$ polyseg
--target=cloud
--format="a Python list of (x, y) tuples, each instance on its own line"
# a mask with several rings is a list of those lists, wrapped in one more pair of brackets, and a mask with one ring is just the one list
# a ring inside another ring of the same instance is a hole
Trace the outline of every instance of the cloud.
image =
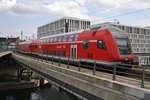
[(104, 18), (100, 17), (92, 17), (91, 20), (91, 25), (102, 23), (106, 22), (107, 21), (102, 19)]
[(91, 18), (88, 13), (89, 13), (89, 9), (90, 10), (88, 6), (92, 6), (98, 10), (102, 11), (100, 12), (105, 12), (106, 14), (111, 13), (112, 10), (116, 8), (127, 8), (142, 9), (150, 7), (150, 2), (146, 1), (138, 0), (129, 0), (125, 1), (121, 0), (84, 0), (49, 0), (49, 2), (46, 0), (23, 0), (19, 1), (15, 0), (0, 0), (0, 12), (1, 12), (12, 15), (13, 16), (35, 16), (39, 15), (40, 16), (47, 15), (55, 17), (56, 16), (65, 16), (76, 17), (80, 18), (91, 19)]
[(127, 1), (121, 0), (88, 0), (89, 3), (90, 1), (90, 3), (95, 5), (96, 7), (96, 9), (100, 10), (109, 11), (107, 10), (112, 10), (116, 8), (127, 8), (138, 9), (142, 9), (149, 8), (150, 6), (150, 1), (146, 0), (148, 1), (142, 0), (125, 0)]
[(87, 0), (74, 0), (81, 5), (85, 5), (87, 1), (88, 3), (88, 0)]
[(49, 9), (46, 9), (45, 5), (42, 5), (38, 2), (33, 2), (33, 1), (29, 3), (17, 3), (13, 6), (11, 8), (9, 12), (9, 14), (19, 16), (26, 16), (24, 15), (28, 16), (37, 15), (43, 14), (47, 14), (49, 12), (47, 10)]
[[(69, 0), (56, 0), (53, 2), (49, 3), (45, 3), (39, 0), (35, 0), (26, 2), (16, 2), (16, 0), (1, 0), (0, 3), (0, 12), (1, 12), (15, 16), (26, 16), (43, 15), (49, 15), (54, 17), (55, 16), (67, 16), (81, 18), (89, 19), (90, 17), (86, 14), (88, 14), (88, 10), (85, 10), (87, 9), (83, 7), (78, 3), (72, 0), (68, 1)], [(84, 0), (81, 1), (83, 2), (79, 2), (82, 3), (84, 2)]]
[(12, 9), (10, 8), (16, 4), (16, 0), (0, 0), (0, 12), (7, 11), (10, 9)]
[[(121, 4), (124, 3), (125, 1), (122, 0), (88, 0), (90, 2), (90, 4), (92, 4), (95, 5), (96, 9), (98, 9), (98, 10), (105, 10), (105, 9), (108, 10), (108, 9), (116, 8), (119, 7)], [(128, 0), (128, 1), (131, 1), (131, 0)], [(127, 1), (126, 2), (127, 2)]]
[(143, 19), (141, 20), (136, 21), (138, 22), (133, 23), (133, 24), (138, 26), (145, 27), (150, 26), (150, 19)]
[(125, 4), (125, 7), (128, 7), (136, 9), (143, 9), (150, 8), (150, 1), (147, 0), (147, 1), (142, 0), (144, 1), (140, 0), (131, 0), (129, 3)]
[(83, 7), (81, 6), (77, 3), (73, 1), (64, 2), (64, 0), (62, 2), (61, 0), (59, 1), (60, 2), (56, 1), (48, 5), (47, 6), (48, 10), (49, 8), (50, 13), (53, 13), (51, 14), (62, 16), (60, 15), (75, 17), (81, 18), (85, 18), (89, 19), (90, 17), (87, 15), (88, 11), (89, 10), (87, 10)]

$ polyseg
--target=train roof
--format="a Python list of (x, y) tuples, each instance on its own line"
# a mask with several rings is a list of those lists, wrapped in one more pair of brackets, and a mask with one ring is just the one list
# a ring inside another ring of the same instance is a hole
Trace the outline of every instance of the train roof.
[(108, 25), (104, 25), (106, 26), (102, 26), (92, 27), (83, 31), (78, 31), (67, 33), (58, 34), (44, 37), (40, 38), (40, 40), (49, 38), (54, 37), (63, 36), (68, 35), (72, 35), (82, 33), (95, 31), (102, 30), (106, 30), (106, 29), (110, 31), (111, 32), (113, 36), (118, 36), (116, 37), (121, 36), (119, 37), (124, 36), (128, 36), (126, 34), (122, 34), (122, 33), (126, 33), (126, 32), (116, 27)]
[(23, 42), (19, 43), (21, 44), (30, 44), (32, 42), (30, 41), (25, 41)]
[(82, 33), (84, 31), (73, 31), (75, 32), (63, 33), (54, 35), (43, 37), (39, 38), (41, 39), (44, 39), (54, 37), (61, 36), (70, 35)]
[(114, 37), (122, 38), (126, 37), (124, 38), (128, 37), (127, 34), (128, 33), (116, 27), (112, 26), (108, 26), (107, 25), (108, 29)]
[(39, 40), (29, 40), (31, 41), (26, 41), (19, 43), (22, 44), (36, 44), (40, 43)]
[(127, 32), (124, 31), (116, 27), (109, 25), (103, 25), (105, 26), (92, 27), (90, 31), (92, 30), (93, 31), (102, 30), (106, 30), (110, 31), (113, 36), (116, 37), (120, 38), (127, 37)]

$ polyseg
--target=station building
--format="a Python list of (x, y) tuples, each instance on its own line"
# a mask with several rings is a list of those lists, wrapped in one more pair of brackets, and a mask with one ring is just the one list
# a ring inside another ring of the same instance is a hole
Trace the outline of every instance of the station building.
[(7, 49), (7, 43), (6, 42), (7, 38), (3, 37), (0, 37), (0, 49)]
[(11, 36), (11, 38), (1, 37), (0, 38), (0, 50), (5, 50), (12, 49), (16, 49), (19, 45), (20, 40), (19, 37), (12, 38)]
[(65, 17), (58, 19), (47, 24), (41, 26), (37, 28), (37, 37), (39, 38), (52, 35), (56, 34), (65, 33), (76, 31), (81, 31), (89, 28), (90, 26), (90, 22), (89, 20), (81, 19), (70, 17)]
[(109, 22), (105, 23), (97, 24), (90, 26), (93, 27), (105, 25), (109, 25), (114, 26), (127, 32), (127, 34), (130, 40), (131, 44), (135, 57), (135, 60), (136, 58), (139, 62), (139, 64), (144, 65), (150, 65), (150, 27), (144, 27), (146, 28), (136, 26), (132, 26), (124, 25), (117, 23), (112, 23)]

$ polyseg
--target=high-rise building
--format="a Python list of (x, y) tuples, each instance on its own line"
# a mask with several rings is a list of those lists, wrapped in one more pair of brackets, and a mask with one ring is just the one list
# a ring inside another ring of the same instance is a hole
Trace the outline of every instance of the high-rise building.
[(68, 32), (79, 31), (87, 29), (90, 27), (90, 22), (89, 20), (81, 19), (70, 17), (64, 17), (59, 19), (58, 19), (47, 24), (41, 26), (37, 28), (37, 36), (38, 38), (52, 35), (57, 34), (64, 33), (64, 34)]
[(123, 30), (126, 31), (131, 43), (131, 44), (135, 57), (138, 57), (139, 61), (139, 63), (143, 65), (148, 65), (146, 64), (150, 65), (150, 28), (148, 27), (143, 28), (141, 27), (133, 26), (123, 25), (118, 23), (114, 23), (109, 22), (105, 23), (97, 24), (90, 26), (93, 27), (105, 25), (109, 25), (114, 26)]

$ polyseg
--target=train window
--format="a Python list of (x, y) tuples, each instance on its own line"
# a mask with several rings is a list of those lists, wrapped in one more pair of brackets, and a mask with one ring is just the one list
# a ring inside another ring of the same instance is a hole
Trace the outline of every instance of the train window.
[(61, 52), (59, 50), (57, 53), (57, 56), (61, 56)]
[(77, 41), (78, 39), (78, 35), (75, 35), (74, 41)]
[(46, 39), (46, 43), (48, 43), (49, 39)]
[(63, 42), (66, 42), (67, 38), (67, 36), (64, 36), (63, 38)]
[(73, 39), (73, 35), (70, 35), (68, 41), (69, 42), (71, 42)]
[(52, 55), (52, 51), (49, 51), (49, 55)]
[(83, 44), (83, 48), (84, 50), (88, 50), (90, 47), (90, 42), (88, 41), (84, 41)]
[(50, 38), (48, 38), (48, 43), (50, 43)]
[(48, 43), (48, 39), (46, 39), (46, 43)]
[(40, 41), (41, 45), (43, 43), (41, 39)]
[(46, 54), (46, 51), (42, 52), (45, 54)]
[(65, 57), (66, 57), (66, 52), (64, 51), (62, 51), (62, 56)]
[(44, 43), (46, 43), (46, 39), (44, 39)]
[(47, 51), (46, 49), (45, 54), (48, 55), (48, 50)]
[(53, 55), (56, 56), (56, 51), (55, 52), (54, 50)]
[(51, 43), (51, 38), (49, 38), (49, 43)]
[(99, 40), (97, 44), (97, 47), (101, 49), (106, 49), (106, 46), (104, 41), (100, 40)]
[(56, 38), (53, 39), (55, 44), (57, 42), (57, 38)]
[(58, 42), (61, 42), (62, 37), (58, 37)]
[(53, 38), (51, 38), (50, 42), (52, 43), (53, 42)]

